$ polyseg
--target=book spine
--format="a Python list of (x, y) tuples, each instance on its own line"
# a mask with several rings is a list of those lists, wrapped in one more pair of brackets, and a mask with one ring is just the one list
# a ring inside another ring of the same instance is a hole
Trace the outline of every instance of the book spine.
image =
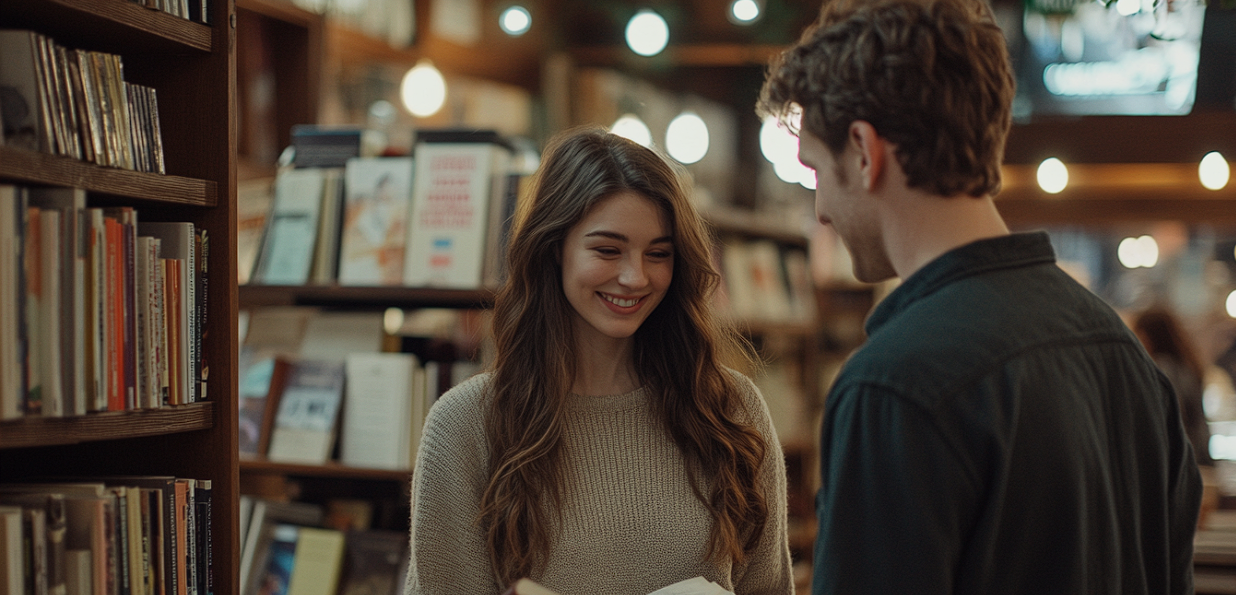
[(210, 480), (198, 480), (195, 497), (197, 509), (198, 571), (198, 595), (214, 595), (212, 540), (212, 486)]
[(209, 365), (204, 348), (207, 342), (208, 328), (208, 280), (210, 248), (209, 235), (207, 229), (198, 229), (196, 233), (198, 248), (197, 252), (196, 301), (197, 331), (194, 336), (196, 342), (197, 400), (202, 401), (207, 399), (207, 382), (209, 378)]

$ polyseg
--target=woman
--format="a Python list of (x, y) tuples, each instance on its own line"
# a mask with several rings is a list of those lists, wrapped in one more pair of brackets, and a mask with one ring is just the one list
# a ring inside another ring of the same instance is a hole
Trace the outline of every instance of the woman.
[(652, 150), (598, 129), (559, 134), (550, 144), (530, 196), (520, 204), (508, 253), (508, 279), (496, 297), (493, 315), (496, 356), (491, 372), (474, 377), (446, 393), (432, 409), (425, 425), (412, 487), (411, 565), (407, 591), (416, 594), (495, 594), (525, 575), (560, 593), (642, 594), (699, 575), (738, 593), (792, 593), (793, 587), (786, 531), (786, 481), (782, 453), (761, 396), (749, 379), (723, 366), (722, 358), (746, 358), (743, 342), (716, 322), (709, 303), (720, 279), (711, 264), (709, 239), (680, 175)]
[(1197, 464), (1204, 466), (1214, 465), (1209, 453), (1210, 433), (1203, 407), (1203, 398), (1205, 367), (1177, 319), (1170, 311), (1162, 307), (1152, 307), (1138, 314), (1133, 323), (1133, 330), (1155, 362), (1168, 378), (1177, 394), (1183, 425), (1193, 447)]

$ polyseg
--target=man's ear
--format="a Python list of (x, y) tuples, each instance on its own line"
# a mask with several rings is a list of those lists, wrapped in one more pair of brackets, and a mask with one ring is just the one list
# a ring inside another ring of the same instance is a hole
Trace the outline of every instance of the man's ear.
[(886, 154), (887, 144), (871, 124), (862, 120), (856, 120), (850, 124), (848, 142), (853, 146), (857, 153), (860, 178), (864, 189), (870, 191), (876, 188), (882, 179), (886, 162)]

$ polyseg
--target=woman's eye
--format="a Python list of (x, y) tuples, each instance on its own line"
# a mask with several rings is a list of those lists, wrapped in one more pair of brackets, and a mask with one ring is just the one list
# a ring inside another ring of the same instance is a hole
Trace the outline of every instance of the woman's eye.
[(593, 250), (602, 255), (607, 256), (612, 256), (617, 255), (621, 252), (614, 248), (604, 247), (598, 247)]

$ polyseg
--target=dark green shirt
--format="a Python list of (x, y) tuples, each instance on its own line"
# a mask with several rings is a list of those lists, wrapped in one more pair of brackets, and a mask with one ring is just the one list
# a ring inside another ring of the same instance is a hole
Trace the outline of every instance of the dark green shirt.
[(822, 434), (821, 489), (817, 498), (818, 529), (813, 594), (1121, 594), (1192, 593), (1192, 544), (1202, 485), (1170, 385), (1114, 311), (1058, 268), (1046, 233), (1030, 233), (979, 241), (950, 251), (911, 276), (876, 308), (867, 322), (868, 342), (845, 366), (829, 394)]

